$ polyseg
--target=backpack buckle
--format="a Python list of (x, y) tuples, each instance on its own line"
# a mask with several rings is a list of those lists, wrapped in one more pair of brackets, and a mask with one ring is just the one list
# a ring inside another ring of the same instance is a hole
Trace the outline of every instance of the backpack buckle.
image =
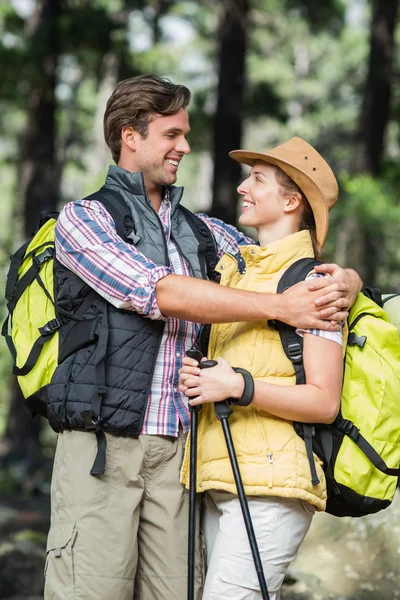
[(344, 433), (348, 436), (354, 441), (357, 441), (360, 431), (353, 422), (349, 420), (344, 419), (339, 423), (338, 424), (338, 429)]
[(91, 410), (81, 411), (80, 415), (82, 419), (86, 431), (92, 431), (97, 432), (101, 430), (101, 426), (102, 420), (100, 417), (96, 419), (93, 411)]
[(289, 357), (292, 362), (295, 363), (300, 363), (302, 360), (302, 349), (300, 344), (297, 340), (297, 342), (292, 342), (288, 344), (288, 349), (287, 347)]
[(38, 329), (40, 330), (39, 331), (42, 336), (50, 335), (55, 331), (60, 328), (61, 324), (60, 320), (57, 318), (51, 320), (42, 327)]
[(42, 252), (38, 255), (35, 255), (32, 257), (32, 261), (38, 269), (40, 268), (42, 264), (53, 257), (54, 252), (53, 248), (49, 247)]

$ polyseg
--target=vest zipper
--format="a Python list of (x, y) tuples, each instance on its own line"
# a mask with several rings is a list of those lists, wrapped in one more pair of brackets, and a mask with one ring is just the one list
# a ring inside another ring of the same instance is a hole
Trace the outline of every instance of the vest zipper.
[(274, 458), (272, 453), (268, 453), (267, 455), (269, 468), (267, 469), (267, 473), (268, 487), (271, 488), (273, 487), (273, 482), (274, 466), (273, 468), (274, 462)]
[[(195, 277), (195, 274), (192, 266), (190, 262), (183, 252), (182, 252), (181, 248), (174, 237), (171, 235), (171, 240), (172, 238), (175, 244), (178, 249), (181, 256), (186, 262), (188, 266), (192, 276)], [(201, 264), (200, 266), (200, 272), (201, 270)], [(171, 233), (172, 234), (172, 230)]]
[[(164, 247), (165, 261), (165, 266), (170, 267), (171, 265), (168, 252), (168, 248), (164, 229), (160, 218), (158, 214), (155, 210), (149, 198), (145, 184), (143, 175), (141, 172), (140, 176), (141, 175), (143, 187), (145, 198), (147, 201), (151, 209), (157, 217), (161, 230)], [(171, 213), (171, 219), (172, 217), (172, 211)]]
[[(181, 248), (176, 239), (173, 235), (172, 223), (173, 215), (178, 208), (182, 196), (182, 192), (180, 196), (180, 197), (174, 209), (173, 210), (171, 206), (171, 219), (170, 236), (173, 241), (178, 249), (181, 256), (186, 262), (186, 263), (189, 267), (189, 270), (191, 274), (191, 276), (195, 277), (195, 273), (193, 268), (190, 262), (186, 256), (182, 251)], [(200, 273), (201, 271), (202, 273), (202, 268), (199, 260)], [(189, 223), (187, 221), (185, 217), (186, 224), (190, 227)]]

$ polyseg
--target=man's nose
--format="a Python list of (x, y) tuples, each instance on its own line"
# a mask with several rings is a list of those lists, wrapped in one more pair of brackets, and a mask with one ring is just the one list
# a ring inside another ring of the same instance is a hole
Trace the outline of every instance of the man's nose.
[(184, 136), (183, 136), (178, 139), (175, 147), (176, 151), (184, 154), (188, 154), (191, 150), (190, 146), (187, 140)]

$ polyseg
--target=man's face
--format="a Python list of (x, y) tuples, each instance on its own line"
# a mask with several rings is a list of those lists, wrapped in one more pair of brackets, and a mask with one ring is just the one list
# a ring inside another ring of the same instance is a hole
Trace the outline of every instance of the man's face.
[(188, 114), (186, 110), (182, 108), (176, 113), (169, 116), (154, 115), (149, 123), (147, 135), (144, 139), (139, 133), (135, 131), (135, 149), (133, 160), (135, 170), (143, 173), (144, 178), (147, 189), (158, 189), (166, 185), (170, 185), (175, 183), (180, 162), (185, 154), (190, 153), (190, 147), (186, 138), (190, 130)]

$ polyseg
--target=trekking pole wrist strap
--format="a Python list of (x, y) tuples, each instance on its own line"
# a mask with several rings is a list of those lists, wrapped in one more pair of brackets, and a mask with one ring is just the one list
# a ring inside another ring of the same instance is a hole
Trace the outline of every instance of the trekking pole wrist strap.
[(234, 368), (233, 369), (236, 373), (240, 373), (243, 377), (244, 381), (244, 389), (242, 395), (239, 399), (229, 399), (229, 403), (239, 406), (248, 406), (252, 402), (254, 395), (254, 381), (252, 376), (250, 372), (245, 369), (241, 368)]

